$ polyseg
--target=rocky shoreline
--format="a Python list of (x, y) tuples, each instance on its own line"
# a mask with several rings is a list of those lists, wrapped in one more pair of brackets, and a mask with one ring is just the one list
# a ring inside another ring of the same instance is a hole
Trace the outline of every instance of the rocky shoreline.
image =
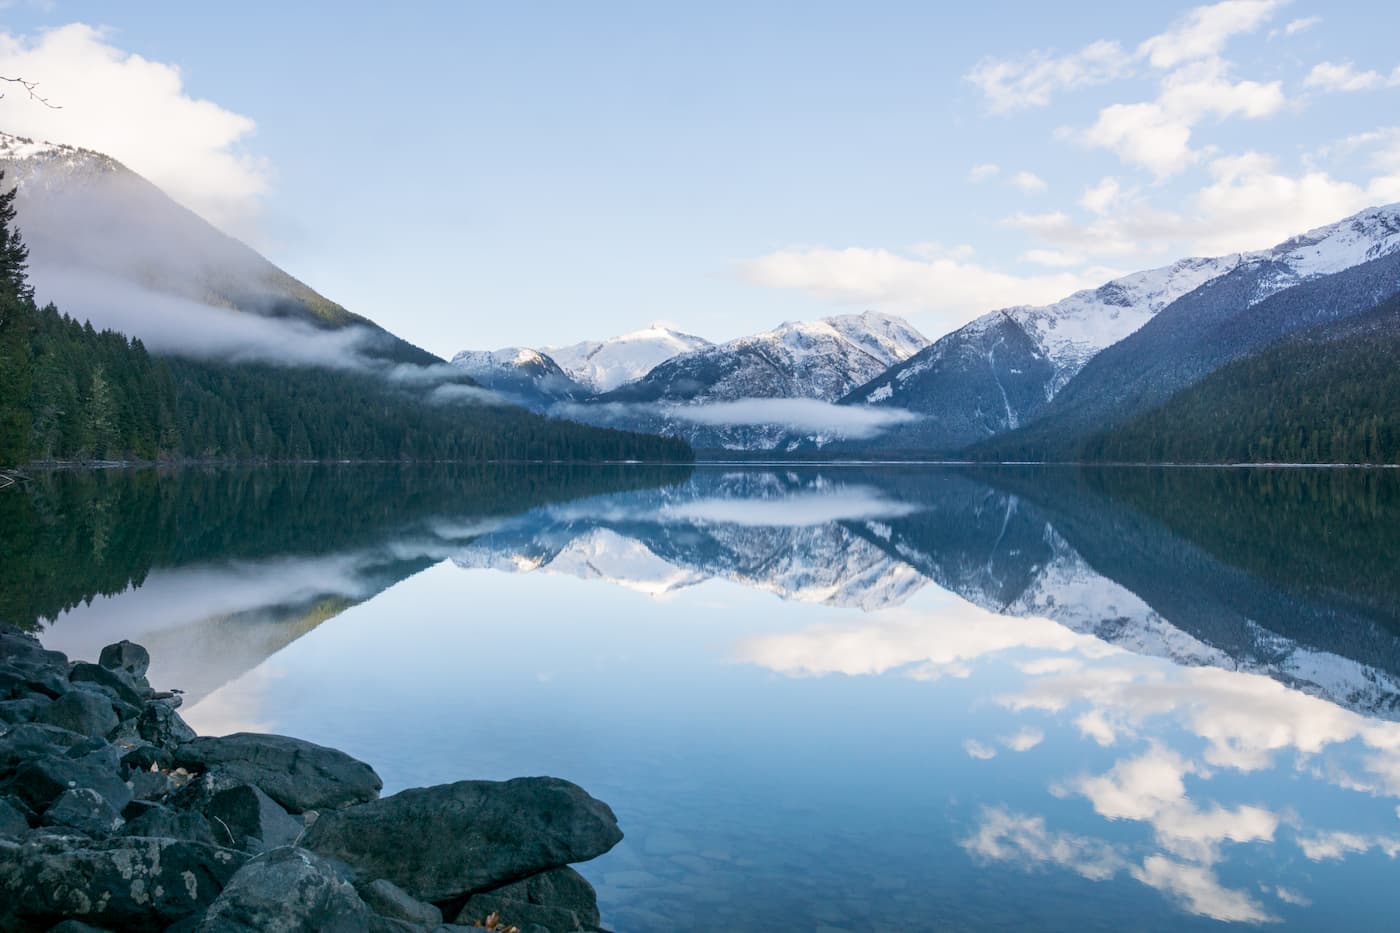
[(570, 865), (603, 855), (623, 838), (611, 809), (569, 781), (546, 777), (461, 782), (407, 790), (381, 799), (382, 781), (370, 766), (334, 749), (284, 736), (243, 733), (222, 737), (198, 737), (179, 715), (179, 692), (155, 691), (145, 679), (150, 657), (143, 647), (124, 641), (104, 648), (97, 663), (71, 661), (20, 629), (0, 623), (0, 930), (62, 933), (129, 930), (198, 933), (323, 930), (338, 933), (445, 933), (475, 929), (544, 933), (600, 930), (595, 890)]

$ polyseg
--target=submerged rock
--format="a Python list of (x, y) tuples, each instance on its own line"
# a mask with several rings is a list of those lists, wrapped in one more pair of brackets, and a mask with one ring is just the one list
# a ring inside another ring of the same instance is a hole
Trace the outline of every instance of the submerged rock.
[(378, 796), (383, 783), (370, 766), (340, 751), (286, 736), (239, 733), (230, 736), (196, 738), (179, 746), (174, 753), (174, 765), (202, 771), (218, 771), (238, 782), (255, 785), (290, 812), (331, 809), (373, 800)]
[(533, 777), (500, 782), (472, 781), (407, 790), (381, 800), (322, 815), (303, 838), (303, 846), (346, 863), (366, 876), (386, 878), (426, 901), (442, 902), (497, 887), (553, 868), (593, 858), (608, 851), (623, 838), (611, 809), (572, 783), (557, 778)]
[(232, 850), (169, 839), (117, 837), (111, 840), (74, 846), (74, 839), (48, 839), (16, 845), (0, 842), (0, 928), (9, 931), (43, 931), (65, 918), (79, 919), (100, 927), (138, 931), (159, 931), (211, 904), (247, 857)]

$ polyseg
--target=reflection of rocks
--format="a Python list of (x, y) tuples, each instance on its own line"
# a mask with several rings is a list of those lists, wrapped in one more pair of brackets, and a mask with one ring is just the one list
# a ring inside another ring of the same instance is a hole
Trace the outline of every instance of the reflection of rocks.
[(571, 783), (547, 777), (500, 782), (461, 782), (377, 799), (381, 783), (371, 767), (336, 750), (281, 736), (243, 734), (196, 738), (173, 709), (179, 697), (157, 694), (144, 682), (145, 651), (129, 642), (102, 650), (102, 665), (70, 664), (62, 653), (42, 651), (34, 637), (0, 625), (0, 698), (11, 703), (39, 696), (80, 731), (48, 723), (19, 722), (0, 733), (0, 928), (26, 933), (79, 925), (142, 931), (172, 928), (209, 932), (321, 929), (371, 933), (427, 933), (441, 924), (439, 901), (465, 922), (487, 908), (505, 923), (545, 933), (595, 929), (599, 920), (593, 888), (566, 865), (603, 854), (622, 838), (611, 810)]

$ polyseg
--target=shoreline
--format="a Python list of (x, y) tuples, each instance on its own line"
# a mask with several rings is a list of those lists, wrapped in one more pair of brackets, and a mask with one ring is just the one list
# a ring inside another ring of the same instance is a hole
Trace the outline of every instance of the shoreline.
[(545, 777), (456, 782), (380, 796), (382, 782), (370, 765), (332, 748), (286, 736), (243, 733), (198, 737), (179, 715), (180, 691), (156, 691), (145, 679), (150, 654), (127, 640), (103, 648), (97, 662), (71, 661), (19, 628), (0, 622), (0, 929), (42, 933), (73, 920), (73, 930), (168, 930), (190, 933), (333, 928), (344, 933), (451, 933), (484, 927), (507, 933), (603, 933), (594, 890), (570, 865), (594, 859), (623, 839), (611, 808), (567, 780)]

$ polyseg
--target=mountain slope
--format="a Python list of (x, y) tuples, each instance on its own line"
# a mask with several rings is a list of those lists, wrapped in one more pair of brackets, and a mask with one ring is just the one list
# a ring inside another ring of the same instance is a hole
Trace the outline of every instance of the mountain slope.
[(543, 408), (557, 402), (581, 399), (591, 394), (588, 389), (574, 380), (549, 356), (529, 348), (509, 347), (494, 351), (463, 351), (455, 355), (450, 362), (461, 369), (478, 384), (531, 408)]
[[(30, 274), (40, 301), (54, 301), (71, 314), (142, 337), (153, 345), (185, 324), (184, 348), (220, 350), (221, 328), (236, 327), (214, 311), (241, 312), (318, 331), (355, 332), (355, 348), (369, 357), (429, 366), (442, 361), (314, 291), (241, 242), (225, 234), (167, 196), (153, 184), (110, 157), (88, 150), (0, 134), (0, 163), (6, 186), (18, 184), (17, 219), (30, 250)], [(239, 338), (276, 340), (277, 331), (266, 329)], [(145, 334), (134, 323), (156, 320)]]
[(1289, 270), (1270, 260), (1245, 265), (1176, 302), (1139, 331), (1099, 354), (1058, 396), (1035, 423), (974, 447), (974, 455), (985, 458), (1074, 459), (1081, 456), (1084, 439), (1111, 425), (1121, 424), (1166, 402), (1168, 398), (1226, 364), (1245, 357), (1295, 332), (1362, 313), (1400, 291), (1400, 252), (1392, 252), (1349, 269), (1313, 279), (1258, 300), (1260, 292), (1269, 293), (1273, 283), (1288, 276)]
[(1020, 306), (989, 313), (933, 343), (923, 351), (855, 389), (841, 399), (841, 404), (889, 406), (923, 414), (929, 417), (880, 440), (880, 445), (950, 452), (975, 441), (1019, 426), (1034, 416), (1099, 351), (1131, 333), (1176, 298), (1236, 266), (1238, 255), (1214, 259), (1187, 259), (1164, 268), (1126, 276), (1045, 307)]
[(1151, 462), (1278, 462), (1400, 463), (1400, 372), (1394, 364), (1400, 357), (1400, 297), (1393, 297), (1371, 311), (1302, 332), (1249, 357), (1225, 365), (1155, 409), (1118, 428), (1092, 437), (1084, 448), (1086, 459)]
[(928, 345), (926, 338), (900, 318), (870, 312), (859, 315), (843, 315), (810, 322), (788, 322), (772, 330), (686, 353), (661, 363), (642, 378), (599, 396), (600, 402), (713, 402), (752, 398), (801, 398), (834, 401), (855, 386)]
[[(1164, 313), (1190, 300), (1208, 317), (1213, 304), (1232, 314), (1302, 283), (1347, 270), (1400, 250), (1400, 204), (1367, 210), (1262, 251), (1208, 259), (1186, 259), (1164, 268), (1130, 275), (1043, 308), (1014, 308), (982, 317), (845, 397), (843, 403), (899, 407), (927, 415), (923, 421), (880, 439), (880, 446), (948, 453), (1025, 425), (1063, 406), (1079, 392), (1091, 399), (1096, 393), (1095, 417), (1112, 407), (1113, 387), (1093, 381), (1104, 352), (1155, 328)], [(1233, 284), (1199, 296), (1194, 293), (1229, 278)], [(1152, 355), (1137, 355), (1133, 366), (1152, 366)], [(1193, 340), (1192, 324), (1179, 330), (1186, 339)]]
[(601, 341), (588, 341), (568, 346), (544, 347), (538, 351), (554, 360), (574, 381), (595, 392), (606, 392), (644, 376), (659, 364), (675, 356), (710, 346), (710, 342), (702, 338), (680, 332), (655, 322), (647, 328)]

